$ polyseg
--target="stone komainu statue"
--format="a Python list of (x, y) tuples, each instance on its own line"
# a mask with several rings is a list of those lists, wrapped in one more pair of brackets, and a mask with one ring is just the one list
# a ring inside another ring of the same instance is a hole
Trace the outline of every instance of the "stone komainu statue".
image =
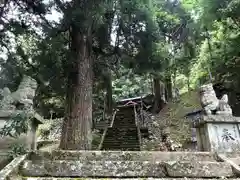
[(1, 101), (0, 102), (0, 110), (18, 110), (19, 108), (22, 109), (32, 109), (33, 105), (33, 99), (35, 96), (35, 92), (37, 88), (37, 81), (28, 76), (24, 75), (22, 80), (17, 90), (17, 91), (11, 93), (11, 92), (8, 88), (4, 88), (1, 92), (1, 93), (3, 97)]
[(208, 84), (200, 87), (200, 99), (202, 107), (207, 115), (214, 114), (219, 114), (232, 115), (232, 110), (229, 104), (228, 103), (228, 98), (227, 94), (224, 94), (222, 98), (219, 100), (216, 96), (216, 94), (213, 88), (213, 86), (212, 84)]

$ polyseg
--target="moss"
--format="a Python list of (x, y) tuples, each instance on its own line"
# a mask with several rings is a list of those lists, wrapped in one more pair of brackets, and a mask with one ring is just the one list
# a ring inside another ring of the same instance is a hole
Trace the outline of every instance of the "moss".
[(187, 113), (195, 111), (201, 109), (198, 92), (196, 90), (194, 91), (186, 92), (180, 96), (180, 100), (176, 102), (170, 102), (162, 109), (158, 115), (155, 115), (154, 121), (153, 132), (154, 139), (145, 143), (145, 150), (157, 150), (159, 149), (159, 145), (161, 141), (161, 134), (164, 130), (170, 132), (170, 137), (174, 142), (175, 143), (185, 144), (185, 143), (190, 141), (191, 137), (191, 120), (184, 118)]
[(97, 131), (93, 131), (92, 138), (92, 150), (97, 150), (99, 145), (101, 141), (102, 135), (101, 133)]

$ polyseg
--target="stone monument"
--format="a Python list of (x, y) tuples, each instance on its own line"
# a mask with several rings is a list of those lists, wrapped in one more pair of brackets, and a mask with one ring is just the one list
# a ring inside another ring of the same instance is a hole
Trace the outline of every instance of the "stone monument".
[(213, 86), (212, 84), (208, 84), (200, 87), (200, 101), (203, 109), (206, 115), (216, 114), (227, 115), (232, 115), (232, 110), (228, 103), (228, 98), (227, 94), (224, 94), (222, 98), (219, 100), (216, 96), (216, 94), (213, 88)]
[(17, 142), (20, 142), (26, 145), (28, 149), (33, 150), (37, 149), (36, 148), (36, 131), (39, 124), (42, 124), (43, 120), (40, 115), (36, 113), (33, 109), (33, 100), (35, 96), (35, 92), (37, 88), (37, 81), (28, 76), (24, 75), (22, 80), (18, 88), (15, 92), (11, 92), (8, 88), (3, 88), (5, 89), (1, 90), (1, 94), (3, 97), (1, 101), (0, 99), (0, 130), (16, 115), (25, 112), (30, 117), (32, 117), (27, 121), (28, 127), (27, 134), (21, 134), (17, 139), (15, 138), (5, 136), (5, 137), (0, 138), (0, 150), (3, 151), (8, 151), (11, 145)]
[(199, 119), (199, 121), (194, 124), (197, 130), (197, 142), (199, 151), (209, 151), (226, 152), (230, 152), (235, 151), (240, 149), (240, 131), (239, 127), (240, 123), (240, 117), (234, 117), (232, 114), (232, 110), (228, 102), (228, 96), (225, 94), (220, 100), (217, 98), (212, 84), (203, 85), (200, 89), (200, 99), (201, 103), (204, 113)]

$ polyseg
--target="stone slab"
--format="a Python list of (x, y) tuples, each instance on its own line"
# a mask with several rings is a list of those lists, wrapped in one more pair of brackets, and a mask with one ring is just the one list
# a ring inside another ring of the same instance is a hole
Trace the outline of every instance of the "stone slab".
[(74, 177), (133, 177), (166, 177), (166, 172), (163, 163), (157, 162), (150, 162), (146, 161), (142, 162), (130, 161), (88, 161), (84, 162), (78, 161), (69, 161), (60, 160), (56, 161), (25, 161), (21, 168), (20, 172), (23, 176), (32, 177)]
[(37, 151), (29, 156), (31, 161), (32, 160), (65, 160), (94, 161), (92, 160), (99, 161), (215, 161), (213, 153), (207, 152), (171, 152), (149, 151), (96, 151), (63, 151), (57, 150), (59, 151), (46, 152), (48, 151)]
[(197, 127), (203, 124), (208, 123), (236, 123), (240, 124), (240, 117), (238, 117), (227, 115), (209, 115), (207, 116), (201, 116), (203, 117), (199, 119), (199, 121), (193, 123), (194, 127)]
[(7, 153), (0, 153), (0, 171), (9, 163), (11, 162), (12, 158), (9, 157)]
[[(96, 179), (92, 178), (58, 178), (48, 177), (50, 178), (44, 177), (40, 178), (36, 177), (37, 178), (31, 177), (25, 177), (21, 179), (24, 180), (204, 180), (201, 178), (106, 178), (108, 179), (104, 178), (105, 179), (101, 178), (94, 178)], [(240, 178), (221, 178), (221, 180), (240, 180)], [(212, 178), (210, 179), (203, 179), (206, 180), (219, 180), (219, 178)]]
[(177, 161), (173, 161), (171, 162), (166, 162), (166, 168), (168, 176), (173, 177), (186, 177), (205, 178), (224, 177), (234, 177), (231, 166), (229, 164), (222, 162), (197, 161), (191, 162)]
[(220, 154), (222, 154), (228, 158), (240, 158), (240, 151), (235, 151), (233, 152), (225, 152)]
[(26, 154), (21, 156), (20, 156), (14, 159), (6, 166), (0, 171), (0, 180), (11, 180), (13, 179), (18, 180), (15, 178), (12, 177), (16, 177), (18, 174), (18, 170), (20, 169), (18, 169), (21, 163), (26, 159), (28, 155)]

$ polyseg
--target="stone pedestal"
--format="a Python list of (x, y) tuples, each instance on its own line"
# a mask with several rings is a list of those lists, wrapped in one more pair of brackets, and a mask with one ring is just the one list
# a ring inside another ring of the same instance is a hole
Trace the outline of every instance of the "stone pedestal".
[[(38, 126), (38, 125), (43, 123), (43, 121), (42, 117), (38, 114), (34, 112), (33, 113), (32, 115), (33, 117), (29, 123), (28, 124), (28, 130), (26, 134), (22, 134), (18, 137), (17, 138), (7, 137), (1, 137), (0, 140), (0, 151), (6, 151), (10, 150), (11, 145), (16, 144), (14, 143), (24, 144), (28, 150), (36, 150), (37, 146), (37, 140), (36, 133)], [(2, 129), (7, 122), (7, 121), (11, 119), (11, 117), (18, 113), (21, 113), (21, 111), (6, 111), (0, 110), (0, 130)]]
[(197, 141), (198, 151), (210, 151), (227, 152), (231, 152), (240, 150), (240, 117), (229, 116), (225, 115), (226, 116), (214, 115), (211, 115), (207, 116), (202, 116), (199, 120), (199, 121), (194, 123), (194, 125), (197, 131)]

